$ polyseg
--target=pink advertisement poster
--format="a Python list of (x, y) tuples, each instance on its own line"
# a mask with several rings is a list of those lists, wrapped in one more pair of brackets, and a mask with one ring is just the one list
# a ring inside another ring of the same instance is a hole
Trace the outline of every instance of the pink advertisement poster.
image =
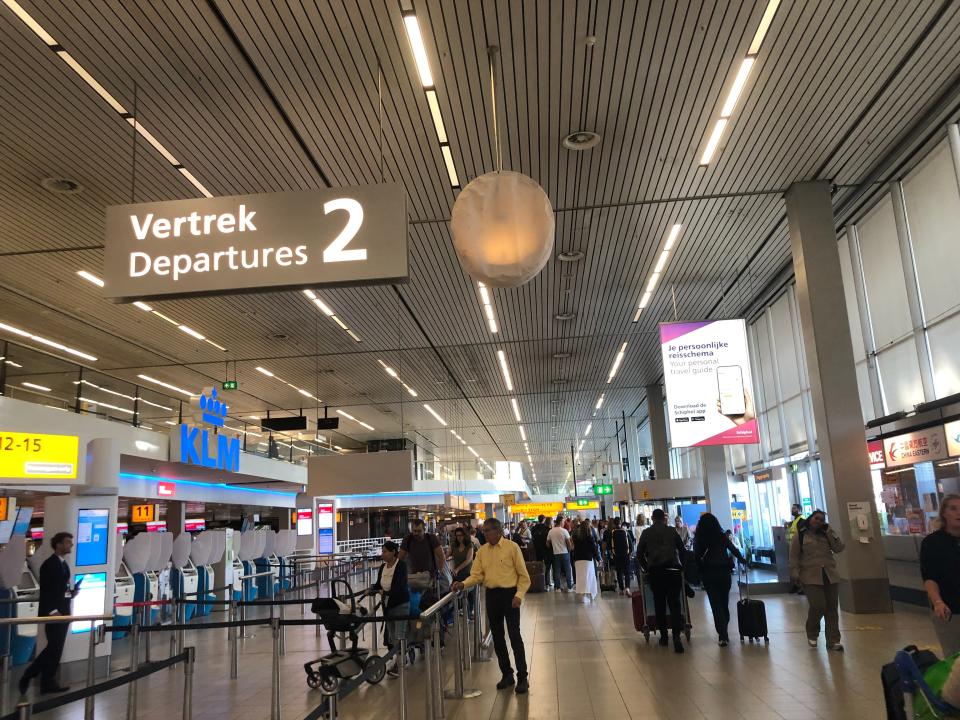
[(672, 447), (685, 447), (732, 444), (755, 444), (759, 442), (759, 431), (755, 407), (745, 325), (744, 319), (660, 324), (660, 331), (671, 443)]

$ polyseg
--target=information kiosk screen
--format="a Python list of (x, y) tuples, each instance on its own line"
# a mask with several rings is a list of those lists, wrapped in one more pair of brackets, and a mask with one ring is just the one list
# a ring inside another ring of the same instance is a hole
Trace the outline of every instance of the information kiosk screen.
[(79, 509), (78, 514), (78, 530), (76, 538), (76, 565), (80, 567), (106, 564), (108, 555), (108, 542), (109, 510), (105, 508), (99, 509)]

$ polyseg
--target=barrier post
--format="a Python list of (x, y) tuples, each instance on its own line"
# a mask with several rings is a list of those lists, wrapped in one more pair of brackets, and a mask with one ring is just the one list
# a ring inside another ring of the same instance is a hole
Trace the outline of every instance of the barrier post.
[(192, 706), (193, 684), (195, 653), (195, 648), (192, 646), (185, 649), (187, 656), (184, 665), (183, 707), (182, 714), (182, 720), (192, 720)]
[[(321, 596), (321, 577), (323, 573), (322, 568), (317, 572), (316, 587), (316, 597), (318, 600)], [(320, 638), (321, 634), (321, 626), (319, 622), (318, 622), (315, 629), (315, 636)]]
[[(281, 656), (285, 656), (285, 627), (283, 623), (285, 616), (285, 604), (281, 603), (279, 606), (280, 634), (280, 642), (279, 651)], [(281, 600), (285, 600), (285, 595), (281, 589)]]
[(398, 664), (397, 666), (399, 675), (400, 695), (399, 720), (406, 720), (407, 714), (407, 693), (405, 671), (407, 648), (407, 640), (404, 632), (402, 637), (398, 640), (398, 656), (394, 659)]
[(30, 720), (32, 713), (32, 707), (28, 701), (24, 700), (17, 704), (16, 708), (18, 720)]
[(180, 654), (184, 652), (185, 636), (186, 612), (186, 605), (182, 602), (175, 605), (175, 622), (180, 626), (176, 633), (176, 654)]
[[(145, 605), (141, 607), (141, 624), (148, 626), (152, 623), (149, 622), (152, 616), (152, 606)], [(151, 663), (151, 637), (152, 633), (148, 631), (145, 638), (145, 663)]]
[[(435, 666), (433, 658), (432, 636), (424, 644), (424, 655), (426, 671), (426, 685), (425, 689), (426, 701), (426, 720), (435, 720), (435, 698), (434, 685), (439, 681), (435, 676)], [(435, 618), (430, 617), (430, 621), (433, 622)], [(422, 625), (423, 620), (419, 621)]]
[[(246, 584), (247, 580), (246, 578), (241, 578), (241, 603), (245, 603), (247, 598), (247, 588)], [(242, 624), (246, 622), (246, 604), (240, 604), (240, 620)], [(246, 625), (243, 624), (240, 631), (239, 638), (244, 639), (250, 637), (247, 633)]]
[(435, 614), (433, 618), (432, 636), (433, 654), (433, 660), (435, 664), (434, 675), (434, 683), (429, 691), (435, 695), (434, 706), (434, 720), (444, 720), (445, 716), (444, 697), (445, 676), (443, 671), (441, 641), (441, 624)]
[[(133, 672), (137, 671), (139, 667), (139, 653), (140, 627), (138, 623), (134, 622), (131, 631), (131, 654), (130, 671)], [(137, 710), (137, 680), (134, 680), (128, 684), (128, 694), (126, 720), (136, 720)]]
[(445, 694), (447, 698), (462, 699), (476, 698), (482, 694), (480, 690), (474, 689), (468, 689), (464, 688), (465, 672), (469, 667), (470, 652), (467, 622), (467, 598), (465, 593), (461, 592), (455, 596), (454, 617), (454, 637), (456, 658), (454, 669), (454, 692)]
[[(97, 635), (97, 630), (95, 627), (95, 621), (90, 621), (90, 633), (88, 650), (87, 683), (88, 688), (95, 684), (95, 666)], [(94, 720), (95, 714), (95, 695), (89, 695), (84, 702), (84, 716), (85, 720)]]
[(275, 618), (271, 623), (273, 634), (273, 654), (271, 692), (271, 720), (281, 720), (280, 678), (279, 637), (280, 639), (279, 626), (279, 621)]
[[(238, 665), (239, 667), (238, 654), (239, 643), (238, 636), (238, 628), (234, 624), (229, 629), (230, 649), (231, 653), (230, 672), (230, 679), (238, 679)], [(237, 608), (236, 601), (231, 598), (229, 608), (229, 617), (231, 622), (236, 622)]]

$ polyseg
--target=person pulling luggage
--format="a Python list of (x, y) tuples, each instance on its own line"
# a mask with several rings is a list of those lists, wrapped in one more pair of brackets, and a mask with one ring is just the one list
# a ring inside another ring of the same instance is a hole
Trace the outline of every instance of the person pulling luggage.
[(827, 523), (825, 513), (821, 510), (815, 510), (804, 524), (800, 524), (790, 547), (790, 577), (793, 585), (801, 585), (808, 599), (809, 606), (806, 627), (808, 643), (811, 647), (817, 647), (821, 621), (825, 617), (825, 633), (828, 650), (843, 651), (839, 626), (839, 579), (835, 555), (843, 551), (845, 546), (841, 538)]
[(744, 557), (724, 532), (716, 516), (710, 513), (705, 513), (698, 519), (694, 544), (694, 551), (699, 568), (703, 586), (709, 599), (720, 646), (725, 647), (729, 644), (728, 627), (730, 618), (729, 605), (729, 595), (731, 587), (731, 577), (734, 566), (734, 556), (742, 563), (746, 562)]
[(681, 558), (685, 550), (684, 544), (676, 529), (668, 524), (664, 511), (658, 507), (652, 514), (653, 524), (644, 530), (640, 537), (637, 548), (637, 563), (649, 573), (651, 589), (654, 599), (655, 613), (660, 636), (659, 644), (664, 647), (669, 644), (666, 614), (668, 606), (673, 632), (673, 645), (676, 653), (684, 653), (681, 637), (684, 625), (682, 610), (681, 595), (683, 584)]

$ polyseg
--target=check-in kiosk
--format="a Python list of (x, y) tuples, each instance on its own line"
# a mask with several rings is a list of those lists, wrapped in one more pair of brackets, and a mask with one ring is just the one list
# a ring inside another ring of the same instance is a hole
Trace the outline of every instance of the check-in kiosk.
[(190, 533), (183, 532), (172, 541), (171, 558), (172, 568), (170, 574), (171, 593), (174, 599), (183, 599), (191, 601), (183, 605), (183, 620), (188, 621), (195, 615), (198, 586), (198, 572), (191, 559), (191, 548), (192, 542)]
[[(123, 562), (132, 580), (134, 589), (131, 602), (146, 602), (152, 598), (151, 592), (157, 592), (156, 577), (147, 571), (151, 561), (153, 545), (152, 539), (154, 535), (150, 533), (141, 533), (126, 542), (123, 549)], [(130, 624), (137, 613), (136, 608), (117, 608), (114, 613), (120, 612), (124, 614), (120, 617), (130, 617), (123, 624)], [(157, 546), (159, 555), (159, 544)]]
[[(134, 578), (124, 558), (124, 554), (117, 552), (115, 560), (115, 564), (113, 624), (114, 628), (131, 626), (134, 608), (128, 604), (134, 602), (135, 590)], [(121, 638), (127, 634), (128, 630), (113, 630), (113, 638)], [(144, 551), (147, 546), (143, 545)]]
[(274, 553), (277, 562), (279, 586), (286, 591), (291, 588), (293, 584), (293, 565), (290, 558), (296, 547), (297, 538), (296, 531), (291, 529), (278, 531)]
[[(196, 570), (197, 576), (197, 601), (217, 599), (209, 590), (214, 587), (214, 573), (211, 563), (215, 552), (218, 546), (216, 540), (216, 533), (204, 531), (194, 537), (190, 550), (190, 558)], [(199, 617), (208, 616), (211, 610), (211, 605), (198, 602), (195, 606), (194, 614)]]
[[(236, 551), (239, 540), (239, 534), (228, 528), (214, 531), (207, 531), (213, 533), (215, 537), (215, 546), (219, 549), (214, 551), (213, 558), (209, 563), (213, 570), (213, 587), (229, 588), (221, 592), (216, 593), (218, 599), (226, 600), (234, 599), (233, 587), (236, 582), (235, 564), (236, 560)], [(212, 612), (224, 611), (227, 607), (218, 605), (212, 608)]]
[[(247, 574), (244, 560), (246, 556), (247, 552), (246, 548), (250, 547), (254, 542), (252, 534), (248, 532), (233, 533), (234, 557), (232, 564), (233, 586), (233, 598), (236, 600), (250, 600), (254, 599), (250, 591), (245, 593), (245, 583), (240, 579)], [(251, 592), (256, 592), (254, 587)], [(245, 594), (250, 597), (244, 597)]]
[[(25, 558), (26, 550), (26, 540), (24, 535), (14, 534), (0, 553), (0, 598), (17, 602), (3, 603), (0, 607), (0, 617), (26, 617), (37, 616), (39, 585)], [(33, 653), (36, 644), (38, 625), (9, 625), (0, 634), (0, 647), (10, 654), (12, 665), (20, 665), (26, 663)]]
[(262, 540), (263, 548), (255, 560), (256, 572), (261, 573), (270, 572), (272, 575), (266, 575), (256, 578), (259, 598), (274, 597), (279, 588), (279, 560), (275, 554), (277, 535), (272, 529), (263, 529), (256, 531)]

